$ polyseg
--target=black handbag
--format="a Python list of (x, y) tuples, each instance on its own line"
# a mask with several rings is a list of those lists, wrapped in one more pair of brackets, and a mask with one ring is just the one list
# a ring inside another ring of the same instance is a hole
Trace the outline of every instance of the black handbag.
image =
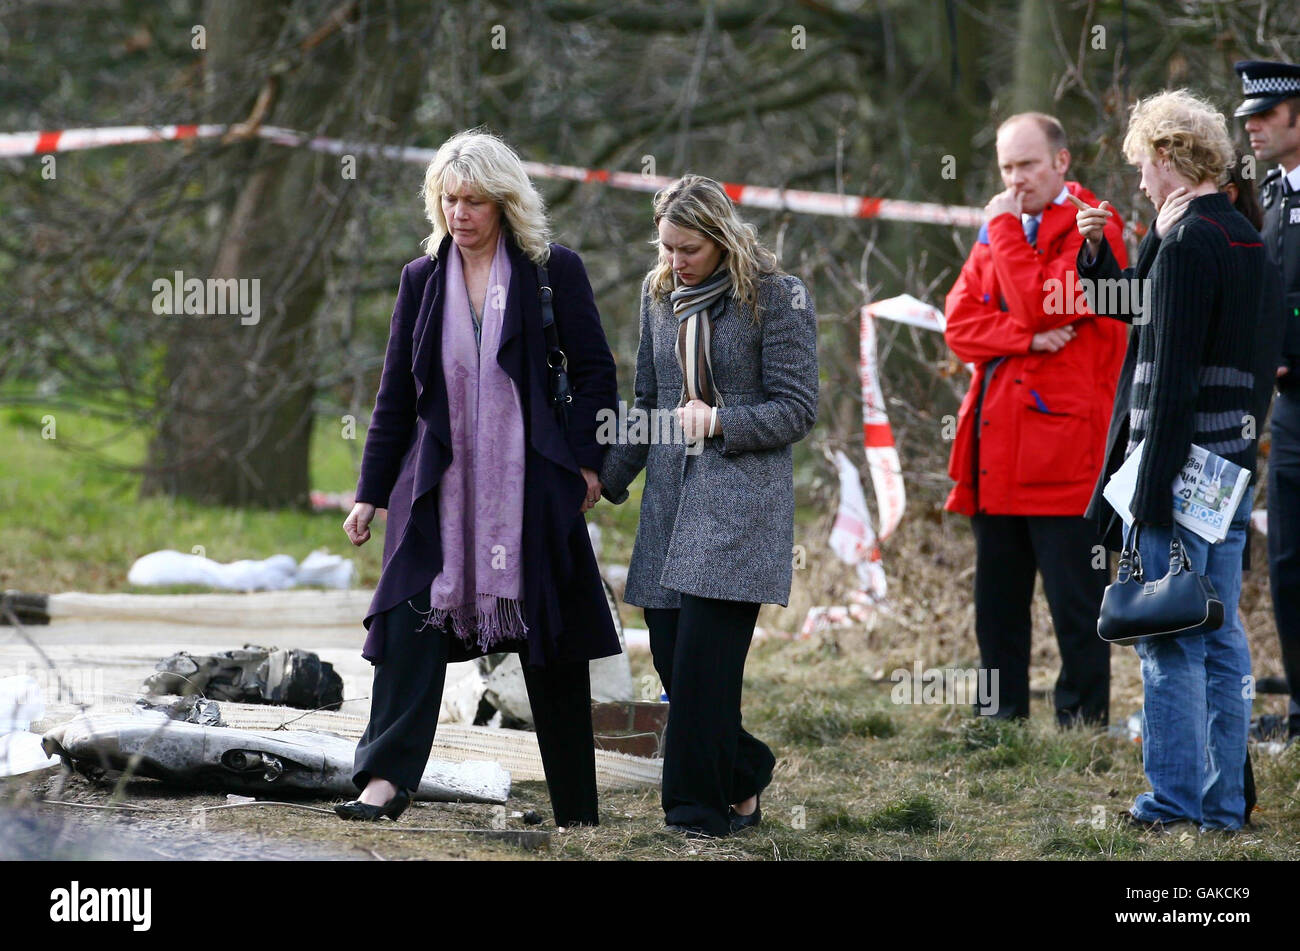
[(573, 392), (567, 372), (567, 358), (559, 344), (553, 309), (553, 292), (550, 286), (548, 269), (543, 265), (537, 265), (539, 296), (543, 318), (543, 327), (547, 342), (548, 398), (562, 433), (568, 430), (568, 406), (573, 400)]
[(1134, 523), (1131, 547), (1126, 537), (1120, 558), (1116, 580), (1105, 589), (1098, 624), (1098, 636), (1109, 643), (1127, 646), (1147, 638), (1213, 631), (1223, 625), (1224, 605), (1208, 578), (1193, 570), (1175, 525), (1171, 539), (1169, 572), (1157, 581), (1145, 581), (1138, 543), (1141, 523)]

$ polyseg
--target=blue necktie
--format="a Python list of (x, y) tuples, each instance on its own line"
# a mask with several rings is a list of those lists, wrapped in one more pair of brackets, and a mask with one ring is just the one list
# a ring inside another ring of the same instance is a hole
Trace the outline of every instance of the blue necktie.
[(1040, 224), (1040, 220), (1031, 216), (1023, 222), (1023, 228), (1027, 241), (1032, 245), (1036, 246), (1036, 240)]

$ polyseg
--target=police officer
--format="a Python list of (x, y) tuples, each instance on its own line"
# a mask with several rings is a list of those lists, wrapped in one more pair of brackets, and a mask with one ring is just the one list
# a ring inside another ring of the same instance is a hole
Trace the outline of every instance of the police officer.
[(1291, 697), (1288, 714), (1288, 742), (1300, 735), (1300, 574), (1300, 64), (1243, 60), (1234, 65), (1243, 82), (1244, 101), (1234, 114), (1242, 119), (1256, 158), (1262, 163), (1275, 164), (1261, 181), (1260, 198), (1263, 214), (1262, 234), (1269, 260), (1280, 269), (1282, 283), (1281, 346), (1276, 373), (1278, 393), (1272, 412), (1272, 440), (1268, 477), (1268, 539), (1271, 590), (1283, 661)]

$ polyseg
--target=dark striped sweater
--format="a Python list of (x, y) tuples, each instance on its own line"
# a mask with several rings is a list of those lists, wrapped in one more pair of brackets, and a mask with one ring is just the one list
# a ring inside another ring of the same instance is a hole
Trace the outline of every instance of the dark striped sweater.
[(1150, 274), (1146, 321), (1136, 326), (1139, 339), (1130, 404), (1129, 452), (1145, 437), (1146, 445), (1131, 508), (1135, 519), (1147, 524), (1169, 525), (1172, 521), (1172, 483), (1195, 443), (1247, 469), (1255, 465), (1255, 441), (1263, 420), (1252, 420), (1256, 339), (1265, 256), (1260, 235), (1221, 192), (1195, 197), (1161, 245)]

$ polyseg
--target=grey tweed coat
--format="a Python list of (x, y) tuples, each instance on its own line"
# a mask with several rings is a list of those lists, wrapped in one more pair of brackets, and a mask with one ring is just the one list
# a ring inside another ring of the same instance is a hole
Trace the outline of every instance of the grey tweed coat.
[[(761, 325), (755, 327), (750, 308), (730, 297), (712, 325), (711, 358), (715, 383), (725, 405), (717, 410), (722, 435), (707, 439), (702, 452), (689, 454), (681, 441), (610, 444), (600, 474), (604, 496), (616, 504), (628, 499), (627, 487), (643, 467), (648, 471), (624, 598), (627, 604), (656, 608), (679, 608), (681, 593), (720, 599), (787, 605), (791, 586), (794, 506), (792, 446), (810, 431), (816, 419), (819, 393), (816, 314), (811, 296), (799, 278), (784, 274), (761, 275), (756, 286)], [(675, 355), (677, 323), (667, 298), (651, 299), (648, 276), (642, 287), (634, 409), (673, 411), (684, 392), (682, 374)]]

